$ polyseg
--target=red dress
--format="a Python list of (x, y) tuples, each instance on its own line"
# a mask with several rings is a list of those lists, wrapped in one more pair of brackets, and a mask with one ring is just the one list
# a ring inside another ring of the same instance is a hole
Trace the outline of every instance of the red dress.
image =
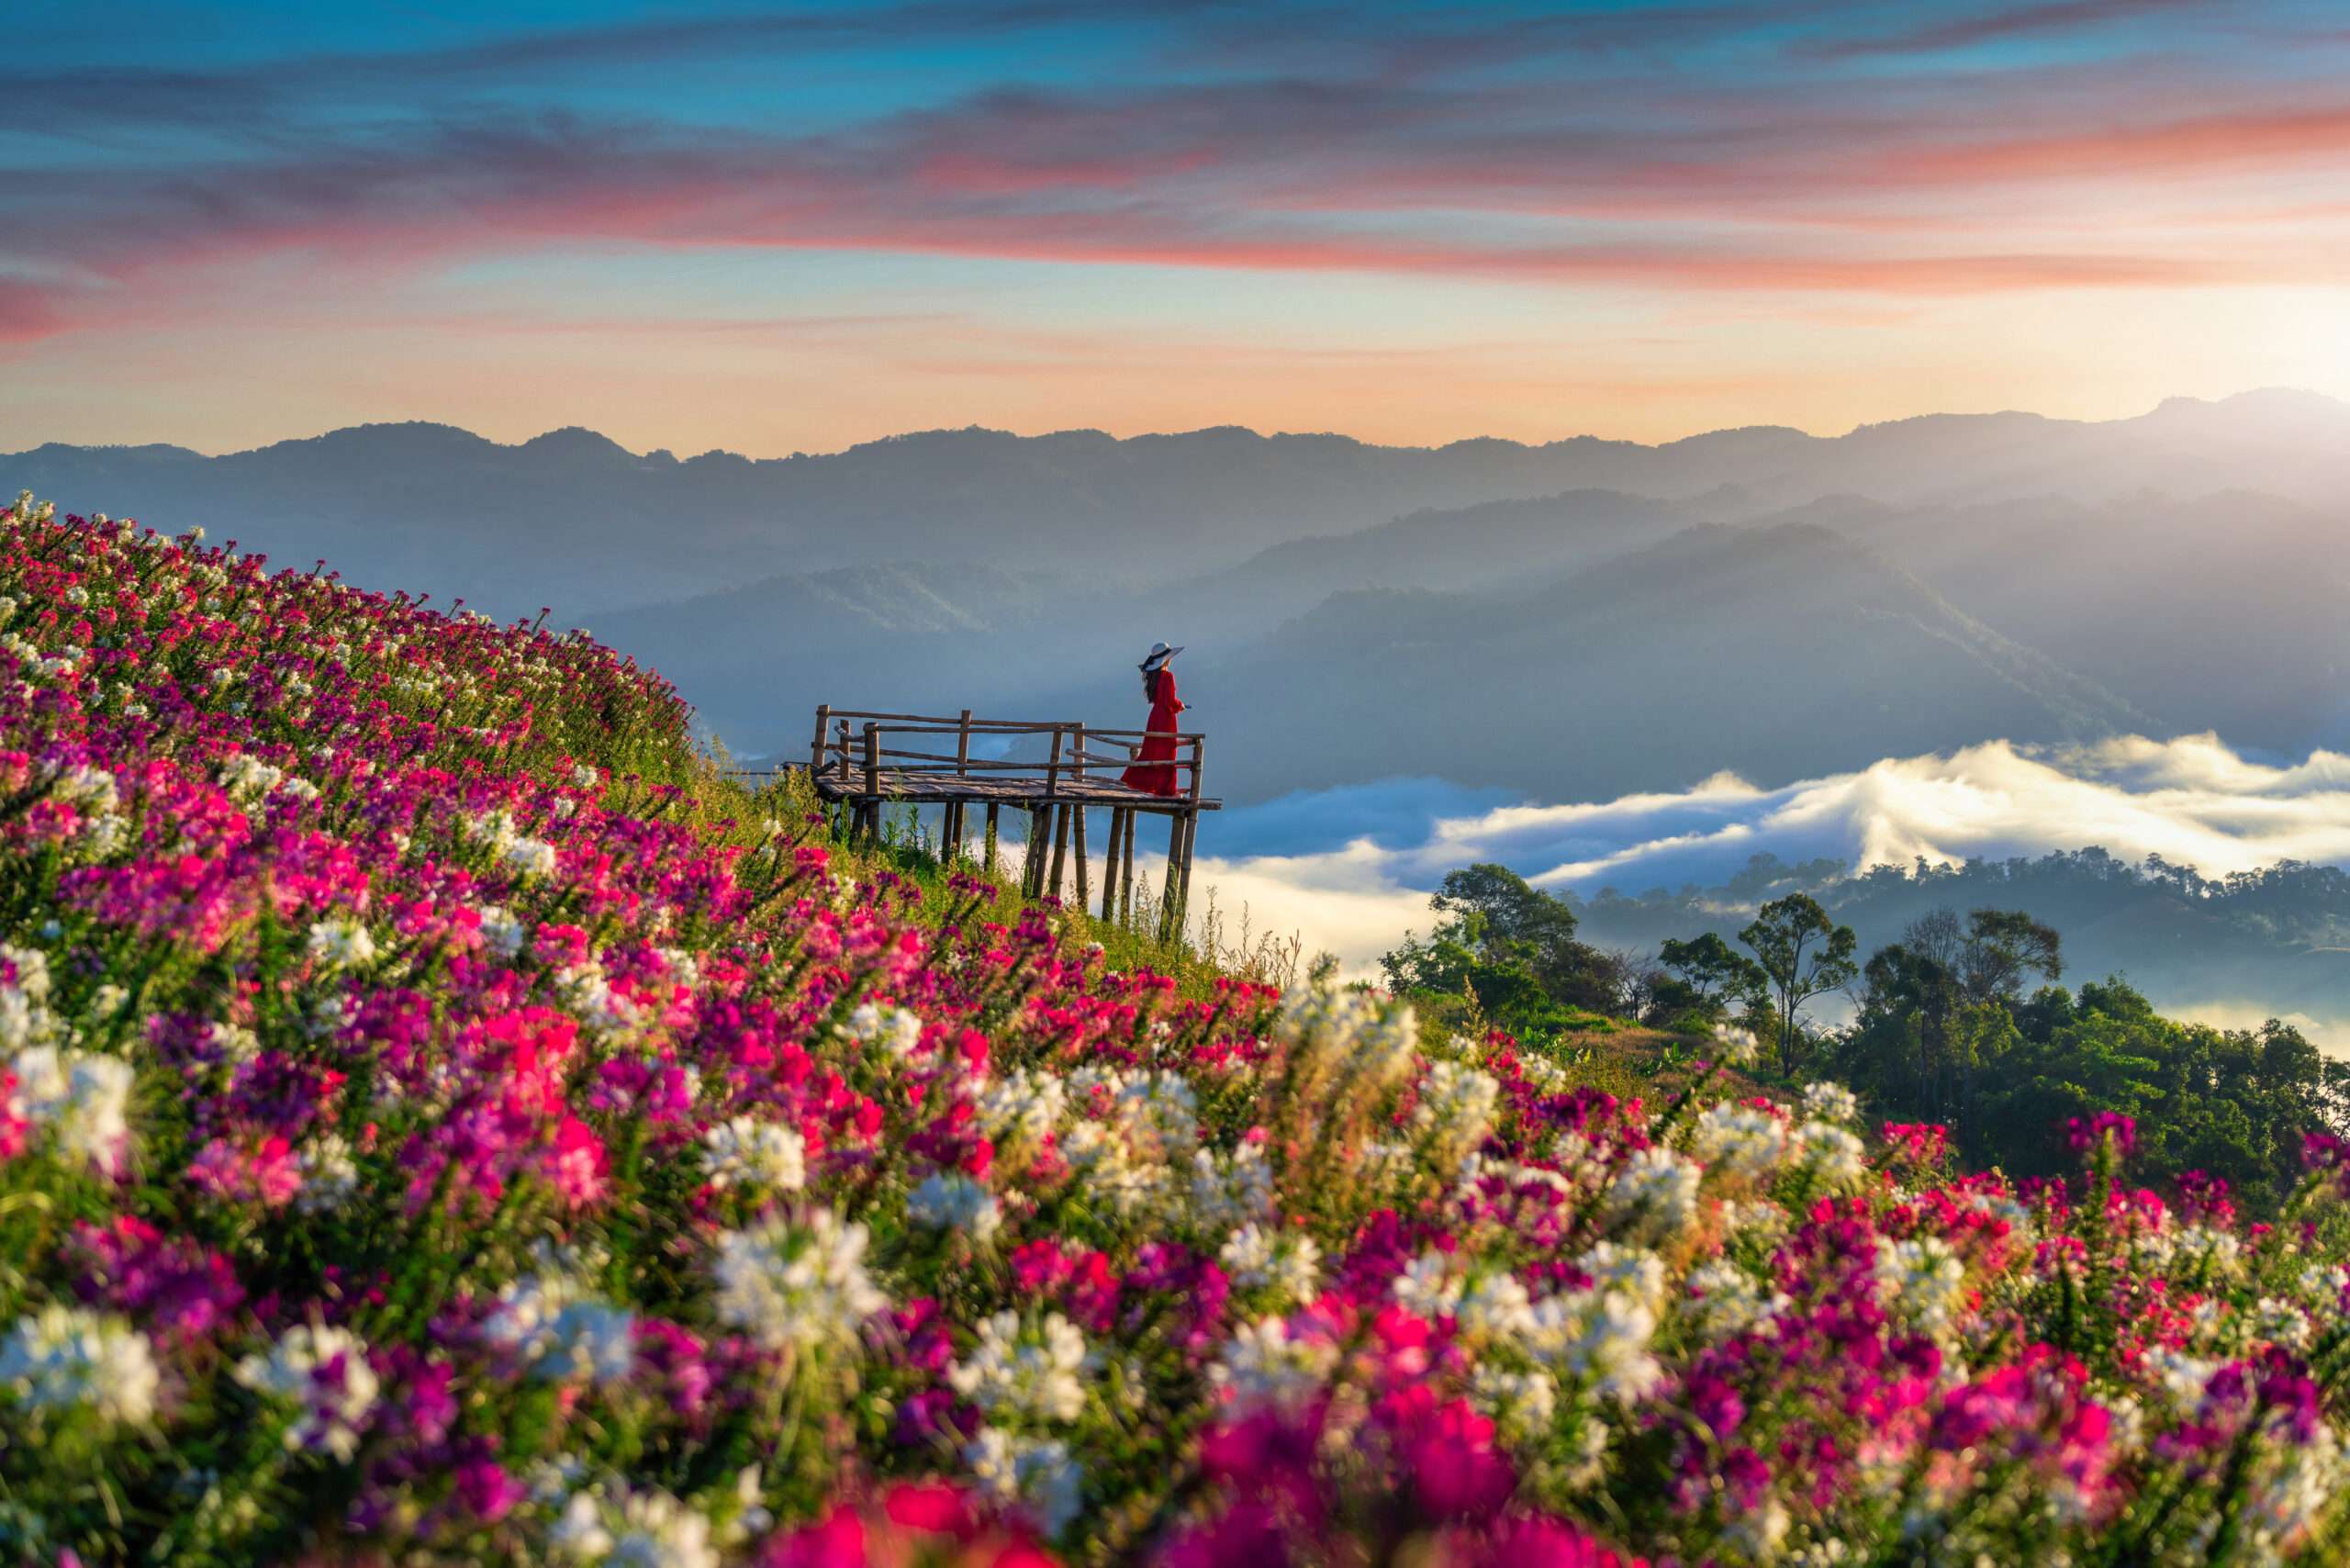
[(1179, 767), (1175, 764), (1178, 719), (1185, 705), (1179, 700), (1171, 668), (1159, 670), (1152, 706), (1146, 728), (1150, 734), (1143, 743), (1135, 763), (1124, 771), (1121, 781), (1130, 788), (1170, 798), (1181, 792), (1178, 781)]

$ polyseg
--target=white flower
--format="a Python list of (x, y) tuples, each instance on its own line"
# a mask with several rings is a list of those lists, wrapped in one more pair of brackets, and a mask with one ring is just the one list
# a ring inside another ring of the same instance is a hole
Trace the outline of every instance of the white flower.
[(908, 1217), (916, 1223), (936, 1230), (964, 1234), (979, 1244), (992, 1238), (1002, 1225), (1002, 1209), (996, 1198), (980, 1183), (961, 1172), (933, 1173), (908, 1196)]
[(2311, 1536), (2328, 1518), (2350, 1475), (2341, 1440), (2330, 1424), (2320, 1420), (2306, 1439), (2263, 1445), (2264, 1460), (2246, 1502), (2244, 1517), (2245, 1529), (2244, 1561), (2266, 1563), (2291, 1560), (2312, 1545)]
[(117, 782), (110, 773), (85, 766), (76, 766), (56, 775), (51, 792), (59, 799), (89, 815), (107, 815), (115, 812), (120, 804)]
[(1867, 1172), (1865, 1147), (1858, 1137), (1846, 1129), (1813, 1119), (1803, 1124), (1795, 1134), (1793, 1165), (1811, 1182), (1831, 1191), (1848, 1189), (1860, 1183)]
[(1219, 1253), (1219, 1260), (1237, 1288), (1270, 1291), (1282, 1303), (1305, 1302), (1316, 1294), (1319, 1282), (1320, 1249), (1310, 1238), (1279, 1231), (1270, 1232), (1253, 1221), (1232, 1232)]
[(251, 1354), (235, 1368), (236, 1381), (265, 1395), (297, 1402), (304, 1415), (285, 1431), (285, 1441), (288, 1449), (322, 1449), (346, 1463), (357, 1450), (363, 1427), (378, 1398), (379, 1382), (359, 1340), (345, 1329), (316, 1325), (298, 1325), (285, 1331), (268, 1354)]
[(1746, 1065), (1754, 1059), (1758, 1049), (1756, 1038), (1751, 1031), (1722, 1022), (1713, 1028), (1714, 1054), (1722, 1064), (1734, 1067)]
[(86, 1409), (104, 1426), (144, 1424), (152, 1417), (160, 1378), (148, 1338), (122, 1317), (52, 1303), (24, 1317), (0, 1346), (0, 1388), (35, 1415)]
[(348, 1141), (341, 1135), (329, 1132), (312, 1140), (298, 1156), (303, 1183), (295, 1199), (297, 1209), (307, 1214), (319, 1215), (341, 1209), (357, 1190), (358, 1173)]
[(990, 1082), (979, 1096), (976, 1107), (981, 1127), (996, 1144), (1000, 1154), (1018, 1165), (1016, 1152), (1032, 1152), (1058, 1126), (1067, 1110), (1068, 1093), (1059, 1076), (1024, 1068), (1013, 1070)]
[(1384, 1003), (1361, 990), (1303, 989), (1286, 1002), (1276, 1035), (1299, 1046), (1310, 1071), (1348, 1081), (1355, 1091), (1363, 1092), (1401, 1078), (1409, 1069), (1417, 1046), (1416, 1016), (1408, 1006)]
[(263, 762), (249, 754), (240, 753), (224, 761), (220, 769), (220, 782), (232, 797), (246, 801), (258, 800), (275, 789), (285, 776), (283, 768)]
[(2299, 1351), (2308, 1347), (2312, 1332), (2309, 1317), (2292, 1302), (2271, 1296), (2263, 1296), (2257, 1304), (2255, 1314), (2255, 1332), (2260, 1338), (2291, 1350)]
[(1264, 1407), (1292, 1408), (1317, 1394), (1338, 1361), (1338, 1346), (1321, 1337), (1292, 1337), (1283, 1318), (1269, 1316), (1237, 1328), (1209, 1369), (1210, 1381), (1224, 1395), (1235, 1418)]
[(1774, 1291), (1767, 1295), (1750, 1275), (1728, 1261), (1718, 1260), (1702, 1264), (1691, 1271), (1686, 1282), (1694, 1296), (1684, 1308), (1700, 1337), (1712, 1343), (1743, 1331), (1790, 1304), (1785, 1296)]
[(1412, 1122), (1416, 1137), (1427, 1149), (1439, 1170), (1448, 1170), (1483, 1142), (1499, 1093), (1498, 1081), (1483, 1070), (1440, 1059), (1432, 1063), (1421, 1082)]
[(1225, 1152), (1200, 1148), (1193, 1157), (1190, 1196), (1194, 1220), (1203, 1229), (1229, 1228), (1272, 1219), (1275, 1206), (1273, 1173), (1261, 1142), (1246, 1141)]
[(1196, 1098), (1189, 1083), (1171, 1071), (1139, 1074), (1118, 1092), (1114, 1117), (1132, 1157), (1156, 1165), (1189, 1158), (1197, 1142), (1198, 1120)]
[(10, 1064), (16, 1081), (11, 1106), (16, 1115), (39, 1127), (60, 1154), (109, 1174), (118, 1171), (129, 1140), (128, 1109), (136, 1071), (122, 1058), (43, 1045), (18, 1051)]
[(846, 1028), (851, 1037), (861, 1042), (879, 1042), (898, 1061), (911, 1060), (919, 1047), (923, 1028), (919, 1016), (900, 1006), (885, 1015), (875, 1003), (866, 1002), (853, 1011)]
[(1422, 1317), (1431, 1319), (1450, 1315), (1457, 1309), (1462, 1295), (1462, 1282), (1455, 1272), (1453, 1256), (1429, 1248), (1414, 1260), (1393, 1281), (1390, 1290), (1395, 1302)]
[(1723, 1103), (1710, 1106), (1697, 1118), (1692, 1151), (1700, 1161), (1730, 1175), (1763, 1176), (1775, 1168), (1785, 1154), (1789, 1137), (1785, 1125), (1769, 1111), (1752, 1106)]
[(497, 1305), (480, 1327), (484, 1341), (508, 1354), (535, 1380), (551, 1383), (590, 1382), (606, 1387), (624, 1383), (633, 1368), (634, 1315), (598, 1297), (576, 1281), (559, 1273), (543, 1273), (509, 1282), (500, 1293)]
[(1845, 1086), (1827, 1081), (1817, 1081), (1806, 1086), (1802, 1099), (1803, 1109), (1807, 1118), (1837, 1124), (1851, 1123), (1859, 1114), (1858, 1099)]
[(1083, 1411), (1086, 1393), (1078, 1374), (1087, 1366), (1088, 1353), (1083, 1334), (1059, 1313), (1051, 1313), (1032, 1327), (1024, 1327), (1019, 1316), (1008, 1311), (995, 1314), (979, 1324), (979, 1339), (973, 1351), (948, 1370), (948, 1383), (991, 1417), (1024, 1417), (1064, 1422), (1075, 1420)]
[(1698, 1166), (1668, 1148), (1652, 1146), (1635, 1154), (1617, 1172), (1607, 1190), (1606, 1201), (1608, 1211), (1634, 1229), (1660, 1237), (1668, 1237), (1683, 1228), (1695, 1215), (1702, 1172)]
[(365, 927), (351, 918), (343, 917), (314, 924), (309, 927), (307, 946), (310, 957), (328, 968), (346, 968), (363, 966), (374, 960), (377, 950), (374, 939)]
[(1654, 1310), (1628, 1293), (1617, 1290), (1577, 1292), (1546, 1298), (1536, 1305), (1533, 1340), (1539, 1353), (1572, 1375), (1597, 1395), (1627, 1406), (1642, 1397), (1664, 1379), (1663, 1368), (1647, 1350), (1657, 1327)]
[(757, 1121), (748, 1116), (737, 1116), (711, 1127), (704, 1137), (711, 1184), (721, 1190), (737, 1188), (767, 1193), (799, 1192), (805, 1186), (805, 1143), (801, 1134), (776, 1123)]
[(2194, 1412), (2201, 1403), (2206, 1386), (2220, 1366), (2216, 1361), (2195, 1357), (2166, 1347), (2156, 1347), (2146, 1351), (2142, 1364), (2175, 1408), (2182, 1414)]
[(2177, 1237), (2175, 1253), (2177, 1269), (2184, 1273), (2206, 1269), (2212, 1277), (2230, 1275), (2236, 1271), (2243, 1248), (2234, 1232), (2204, 1225), (2182, 1226)]
[(1002, 1505), (1022, 1507), (1047, 1538), (1057, 1536), (1075, 1519), (1082, 1506), (1083, 1471), (1059, 1439), (1037, 1439), (1013, 1435), (993, 1428), (983, 1428), (962, 1455), (980, 1490)]
[(716, 1307), (720, 1319), (771, 1347), (855, 1349), (862, 1324), (889, 1304), (862, 1265), (868, 1233), (861, 1224), (842, 1225), (829, 1210), (819, 1208), (800, 1224), (776, 1217), (746, 1230), (724, 1232), (718, 1244)]
[(558, 865), (558, 855), (554, 846), (543, 840), (527, 837), (518, 837), (505, 848), (502, 857), (505, 863), (525, 879), (554, 876)]
[(1662, 1259), (1653, 1252), (1642, 1249), (1623, 1247), (1609, 1241), (1600, 1241), (1576, 1258), (1576, 1267), (1592, 1279), (1591, 1290), (1620, 1290), (1652, 1306), (1662, 1305), (1665, 1294), (1665, 1270)]
[(1899, 1318), (1930, 1334), (1948, 1329), (1964, 1303), (1965, 1291), (1964, 1267), (1953, 1249), (1941, 1238), (1928, 1236), (1881, 1244), (1874, 1271), (1880, 1294)]
[(575, 1562), (606, 1565), (610, 1568), (718, 1568), (722, 1557), (711, 1540), (710, 1520), (695, 1509), (659, 1488), (631, 1489), (615, 1483), (573, 1494), (547, 1534), (547, 1547), (555, 1558)]
[(1532, 1295), (1516, 1276), (1502, 1269), (1481, 1273), (1460, 1290), (1454, 1312), (1460, 1335), (1471, 1341), (1509, 1341), (1529, 1333), (1534, 1326)]
[(500, 958), (510, 958), (520, 952), (528, 935), (528, 926), (503, 906), (490, 905), (481, 909), (479, 929), (487, 947)]
[(1494, 1421), (1506, 1439), (1519, 1443), (1536, 1441), (1549, 1434), (1556, 1413), (1557, 1385), (1550, 1373), (1539, 1369), (1519, 1372), (1488, 1361), (1477, 1365), (1470, 1391), (1470, 1400)]

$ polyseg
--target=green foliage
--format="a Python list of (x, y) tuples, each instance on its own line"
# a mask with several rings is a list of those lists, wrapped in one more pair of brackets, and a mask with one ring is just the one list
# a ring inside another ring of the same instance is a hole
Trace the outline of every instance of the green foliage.
[(1753, 921), (1740, 933), (1740, 940), (1751, 950), (1779, 1016), (1779, 1064), (1784, 1070), (1794, 1071), (1802, 1036), (1798, 1022), (1801, 1010), (1809, 1000), (1848, 985), (1859, 972), (1853, 958), (1858, 939), (1849, 926), (1835, 925), (1817, 901), (1804, 893), (1794, 893), (1763, 905)]
[(1565, 904), (1497, 865), (1483, 864), (1449, 872), (1430, 904), (1447, 916), (1424, 941), (1413, 933), (1381, 961), (1389, 987), (1458, 1026), (1472, 1014), (1522, 1039), (1538, 1042), (1598, 1026), (1613, 1027), (1605, 1012), (1614, 1001), (1615, 984), (1607, 958), (1575, 938), (1576, 920)]
[(2350, 1102), (2350, 1068), (2329, 1061), (2293, 1027), (2274, 1019), (2253, 1030), (2223, 1029), (2162, 1017), (2143, 996), (2119, 979), (2082, 985), (2076, 993), (2050, 983), (2026, 998), (2021, 980), (2031, 972), (2052, 979), (2060, 970), (2057, 934), (2017, 913), (1979, 910), (1962, 924), (1953, 913), (1926, 918), (1868, 960), (1857, 1021), (1835, 1045), (1830, 1070), (1869, 1097), (1886, 1118), (1948, 1125), (1967, 1163), (1996, 1164), (2015, 1176), (2060, 1174), (2075, 1162), (2059, 1132), (2067, 1119), (2111, 1110), (2138, 1119), (2137, 1168), (2157, 1181), (2197, 1170), (2225, 1179), (2248, 1206), (2267, 1213), (2292, 1189), (2303, 1131), (2340, 1126)]
[(1651, 983), (1651, 1008), (1664, 1016), (1692, 1011), (1710, 1025), (1740, 1002), (1751, 1005), (1764, 996), (1768, 979), (1761, 966), (1735, 951), (1717, 933), (1707, 932), (1687, 941), (1667, 939), (1659, 949), (1658, 961), (1670, 977)]

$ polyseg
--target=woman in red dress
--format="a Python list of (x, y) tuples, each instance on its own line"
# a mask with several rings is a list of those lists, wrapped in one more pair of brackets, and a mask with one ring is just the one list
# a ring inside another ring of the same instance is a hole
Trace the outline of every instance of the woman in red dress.
[(1181, 794), (1176, 762), (1178, 717), (1186, 708), (1177, 696), (1175, 678), (1168, 663), (1183, 649), (1158, 642), (1140, 665), (1145, 695), (1151, 704), (1146, 736), (1131, 765), (1122, 775), (1122, 782), (1134, 789), (1167, 798)]

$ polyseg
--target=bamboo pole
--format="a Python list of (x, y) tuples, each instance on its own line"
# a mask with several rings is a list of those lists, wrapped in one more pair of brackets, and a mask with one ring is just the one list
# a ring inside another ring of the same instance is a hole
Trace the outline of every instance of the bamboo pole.
[(1043, 897), (1048, 853), (1052, 834), (1053, 808), (1048, 804), (1039, 804), (1031, 810), (1025, 853), (1025, 893), (1031, 899)]
[(1124, 809), (1113, 807), (1111, 811), (1105, 857), (1101, 917), (1105, 924), (1113, 920), (1116, 911), (1120, 844), (1128, 812)]
[(1162, 942), (1172, 941), (1177, 918), (1176, 901), (1178, 888), (1177, 874), (1181, 861), (1185, 833), (1185, 819), (1180, 812), (1171, 815), (1168, 858), (1161, 893), (1160, 938)]
[(1119, 900), (1119, 924), (1130, 928), (1133, 917), (1134, 849), (1135, 830), (1138, 825), (1138, 812), (1130, 807), (1127, 812), (1128, 823), (1123, 847), (1122, 884)]
[(1063, 896), (1070, 827), (1071, 808), (1066, 803), (1054, 810), (1053, 852), (1050, 866), (1050, 895), (1058, 900)]
[(1178, 932), (1182, 930), (1188, 920), (1188, 902), (1198, 822), (1196, 812), (1183, 815), (1183, 844), (1176, 902)]
[(879, 724), (869, 722), (865, 725), (863, 733), (864, 748), (863, 784), (867, 837), (877, 842), (880, 835), (881, 815), (878, 779)]
[(1199, 814), (1204, 736), (1195, 735), (1192, 741), (1192, 764), (1188, 792), (1188, 810), (1182, 813), (1183, 835), (1179, 885), (1177, 894), (1177, 916), (1179, 932), (1188, 914), (1188, 900)]
[[(1075, 866), (1075, 896), (1078, 908), (1081, 911), (1090, 907), (1089, 854), (1087, 839), (1087, 812), (1082, 801), (1082, 791), (1080, 788), (1080, 800), (1071, 808), (1075, 813), (1073, 833)], [(1076, 752), (1075, 778), (1081, 787), (1086, 779), (1085, 749), (1085, 727), (1080, 723), (1075, 729)]]

